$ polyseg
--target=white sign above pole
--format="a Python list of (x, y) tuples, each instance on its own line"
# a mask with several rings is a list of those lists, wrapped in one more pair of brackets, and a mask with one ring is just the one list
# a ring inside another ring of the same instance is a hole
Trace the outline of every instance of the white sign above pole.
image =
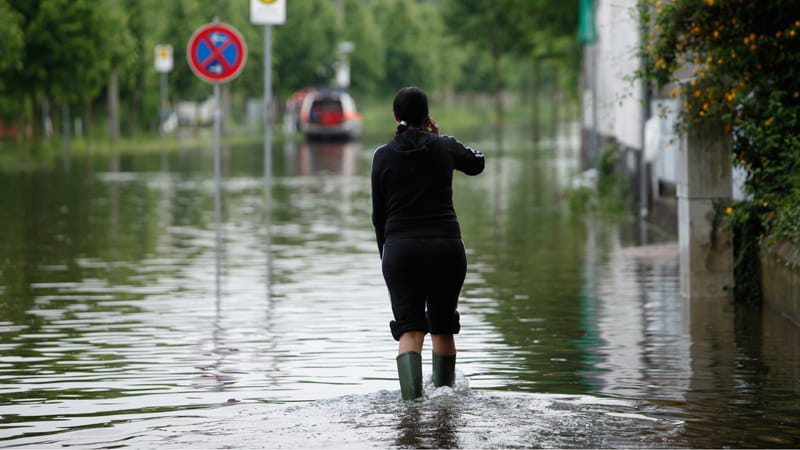
[(170, 72), (173, 68), (173, 47), (170, 45), (156, 45), (154, 53), (155, 53), (155, 68), (157, 72), (162, 73), (166, 73)]
[(283, 25), (286, 21), (286, 0), (250, 0), (250, 20), (252, 25)]

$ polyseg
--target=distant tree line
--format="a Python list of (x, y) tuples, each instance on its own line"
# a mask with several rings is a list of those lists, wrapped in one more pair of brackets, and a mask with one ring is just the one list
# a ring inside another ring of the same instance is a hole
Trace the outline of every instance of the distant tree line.
[[(351, 89), (356, 96), (386, 96), (402, 85), (419, 85), (429, 91), (474, 92), (524, 91), (538, 88), (538, 61), (557, 68), (558, 77), (551, 77), (552, 88), (575, 92), (580, 50), (576, 41), (577, 0), (287, 0), (287, 23), (273, 28), (273, 88), (277, 98), (285, 98), (301, 87), (327, 85), (333, 79), (336, 47), (341, 40), (353, 41), (355, 49), (351, 56)], [(83, 117), (87, 127), (105, 117), (113, 96), (118, 105), (122, 134), (132, 135), (153, 130), (159, 120), (159, 76), (154, 69), (154, 47), (158, 44), (172, 44), (176, 63), (168, 78), (170, 98), (196, 100), (210, 95), (209, 85), (195, 78), (185, 61), (186, 44), (194, 30), (216, 18), (239, 29), (248, 44), (248, 65), (228, 89), (233, 100), (262, 96), (263, 88), (263, 28), (249, 24), (249, 0), (0, 0), (0, 18), (5, 32), (0, 47), (0, 120), (18, 122), (28, 136), (39, 136), (43, 113), (57, 121), (69, 111)]]

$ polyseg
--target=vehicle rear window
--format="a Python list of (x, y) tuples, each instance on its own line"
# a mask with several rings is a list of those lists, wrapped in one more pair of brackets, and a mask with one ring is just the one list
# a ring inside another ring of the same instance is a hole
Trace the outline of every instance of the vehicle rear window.
[(342, 105), (339, 100), (331, 99), (323, 99), (319, 100), (315, 100), (312, 105), (312, 109), (315, 108), (319, 108), (324, 109), (330, 111), (342, 111)]
[(313, 102), (310, 113), (310, 121), (313, 123), (320, 124), (326, 126), (336, 126), (341, 124), (345, 119), (341, 101), (334, 99), (318, 99)]

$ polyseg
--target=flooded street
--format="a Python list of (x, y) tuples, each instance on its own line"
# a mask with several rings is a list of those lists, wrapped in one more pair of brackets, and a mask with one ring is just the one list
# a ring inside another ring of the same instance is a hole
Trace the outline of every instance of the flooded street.
[[(216, 245), (212, 148), (185, 148), (169, 154), (80, 157), (47, 169), (0, 172), (0, 447), (162, 448), (453, 447), (800, 447), (800, 328), (772, 311), (726, 306), (712, 300), (687, 303), (679, 296), (677, 243), (637, 224), (611, 224), (571, 212), (565, 188), (579, 167), (578, 139), (572, 133), (534, 145), (524, 131), (510, 130), (499, 149), (493, 137), (461, 136), (461, 141), (487, 154), (487, 170), (479, 177), (454, 176), (454, 199), (470, 264), (459, 307), (462, 319), (455, 389), (426, 387), (426, 401), (401, 402), (395, 367), (396, 344), (388, 331), (391, 313), (370, 218), (370, 161), (378, 141), (345, 143), (291, 143), (274, 148), (271, 211), (267, 212), (262, 145), (224, 148), (221, 245)], [(423, 352), (423, 374), (430, 376), (430, 341)]]

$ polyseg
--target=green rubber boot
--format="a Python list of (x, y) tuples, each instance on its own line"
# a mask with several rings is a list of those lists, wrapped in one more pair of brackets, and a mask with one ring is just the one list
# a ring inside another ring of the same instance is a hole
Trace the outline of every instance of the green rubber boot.
[(401, 392), (403, 400), (413, 400), (423, 396), (422, 373), (422, 362), (420, 353), (413, 351), (408, 351), (397, 356), (396, 360), (399, 379), (401, 388)]
[(433, 365), (432, 369), (433, 381), (435, 387), (446, 385), (446, 386), (453, 387), (455, 383), (455, 370), (456, 354), (448, 355), (445, 356), (432, 352), (432, 361)]

